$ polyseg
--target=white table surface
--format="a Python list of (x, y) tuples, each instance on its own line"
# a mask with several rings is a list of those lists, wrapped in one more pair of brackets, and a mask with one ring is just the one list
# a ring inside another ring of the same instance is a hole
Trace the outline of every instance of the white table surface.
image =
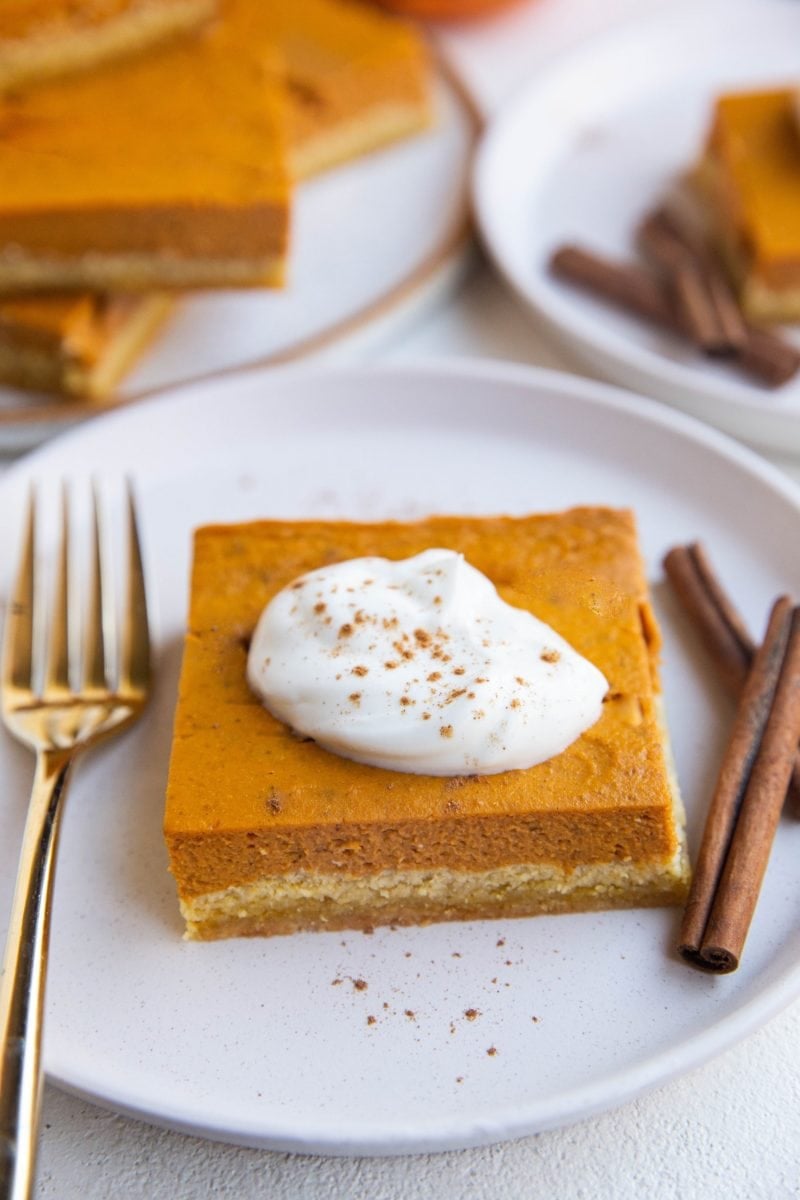
[[(165, 1131), (105, 1112), (47, 1086), (45, 1094), (37, 1198), (51, 1200), (203, 1200), (207, 1197), (263, 1200), (421, 1200), (435, 1195), (440, 1200), (607, 1200), (687, 1198), (769, 1200), (800, 1196), (800, 1000), (758, 1032), (706, 1066), (615, 1111), (568, 1128), (493, 1147), (434, 1155), (382, 1159), (314, 1158), (229, 1147)], [(539, 0), (490, 23), (447, 32), (444, 39), (449, 57), (468, 81), (487, 116), (539, 65), (596, 30), (670, 0)], [(370, 347), (370, 356), (397, 361), (444, 355), (504, 359), (582, 372), (546, 342), (479, 258), (459, 291), (438, 310), (387, 343)], [(800, 462), (779, 464), (800, 483)], [(365, 354), (364, 348), (340, 353), (337, 358)]]

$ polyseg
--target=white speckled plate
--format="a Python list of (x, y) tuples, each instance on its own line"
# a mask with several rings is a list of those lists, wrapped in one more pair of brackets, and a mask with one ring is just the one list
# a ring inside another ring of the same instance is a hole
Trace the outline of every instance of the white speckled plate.
[[(781, 825), (742, 967), (731, 977), (709, 978), (691, 971), (671, 954), (679, 916), (674, 910), (647, 910), (377, 931), (193, 944), (184, 942), (159, 828), (186, 601), (190, 530), (200, 522), (271, 516), (410, 517), (430, 512), (519, 513), (592, 502), (634, 506), (665, 635), (665, 689), (694, 847), (731, 712), (661, 582), (660, 557), (672, 543), (702, 536), (755, 631), (760, 629), (770, 598), (782, 588), (800, 593), (800, 564), (785, 551), (800, 535), (800, 492), (750, 452), (672, 410), (566, 376), (511, 367), (468, 366), (345, 372), (263, 371), (187, 388), (89, 423), (24, 459), (0, 479), (0, 583), (6, 595), (29, 481), (96, 476), (112, 499), (122, 472), (133, 474), (139, 490), (153, 597), (159, 672), (155, 699), (142, 724), (80, 765), (67, 806), (56, 891), (46, 1046), (46, 1067), (54, 1082), (119, 1110), (210, 1137), (297, 1151), (377, 1154), (470, 1146), (528, 1133), (591, 1115), (691, 1067), (748, 1033), (800, 992), (800, 822)], [(32, 767), (27, 753), (4, 735), (0, 739), (0, 913), (6, 913)]]
[[(705, 359), (687, 344), (551, 277), (548, 266), (553, 251), (563, 242), (577, 242), (614, 258), (634, 257), (634, 230), (643, 215), (697, 159), (705, 138), (715, 95), (728, 90), (785, 86), (800, 78), (800, 5), (791, 0), (677, 0), (584, 44), (537, 75), (491, 125), (476, 160), (473, 191), (479, 227), (496, 265), (521, 299), (554, 336), (606, 378), (680, 407), (742, 439), (782, 452), (800, 453), (800, 376), (775, 391), (764, 387), (719, 361)], [(796, 328), (787, 335), (800, 338)]]

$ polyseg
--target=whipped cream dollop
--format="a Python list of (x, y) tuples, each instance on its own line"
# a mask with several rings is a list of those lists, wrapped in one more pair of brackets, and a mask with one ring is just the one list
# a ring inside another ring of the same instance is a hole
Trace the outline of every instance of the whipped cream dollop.
[(390, 770), (435, 775), (488, 774), (526, 768), (559, 754), (598, 719), (607, 685), (604, 675), (545, 623), (502, 600), (490, 580), (451, 549), (432, 549), (398, 562), (372, 556), (346, 561), (305, 574), (275, 596), (263, 611), (251, 642), (247, 670), (249, 683), (271, 713), (298, 732), (341, 756)]

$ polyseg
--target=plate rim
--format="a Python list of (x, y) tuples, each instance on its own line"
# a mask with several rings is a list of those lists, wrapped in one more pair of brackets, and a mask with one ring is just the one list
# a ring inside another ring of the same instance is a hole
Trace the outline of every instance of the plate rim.
[[(553, 60), (552, 64), (524, 82), (490, 122), (481, 139), (473, 161), (471, 192), (480, 240), (501, 278), (556, 345), (613, 384), (648, 394), (716, 426), (728, 434), (770, 451), (800, 453), (800, 411), (768, 407), (773, 394), (768, 388), (749, 396), (742, 391), (747, 384), (705, 372), (701, 359), (696, 365), (681, 363), (615, 333), (610, 349), (595, 318), (568, 319), (551, 313), (550, 296), (542, 285), (543, 271), (538, 262), (529, 273), (515, 266), (494, 234), (493, 177), (509, 127), (528, 109), (565, 79), (585, 73), (588, 65), (607, 67), (608, 59), (619, 55), (625, 42), (655, 42), (660, 28), (673, 28), (678, 22), (710, 20), (714, 10), (724, 10), (730, 19), (730, 0), (708, 0), (700, 8), (691, 0), (681, 0), (657, 12), (627, 17), (608, 29), (585, 39)], [(761, 0), (778, 11), (800, 15), (788, 0)], [(751, 0), (736, 0), (737, 11), (751, 13), (758, 11)], [(547, 181), (540, 171), (537, 194)]]
[[(359, 1137), (344, 1140), (332, 1122), (306, 1122), (301, 1134), (270, 1116), (268, 1131), (259, 1120), (230, 1127), (218, 1118), (203, 1117), (201, 1105), (161, 1103), (156, 1110), (142, 1092), (120, 1086), (100, 1091), (80, 1072), (63, 1073), (51, 1048), (44, 1047), (47, 1076), (57, 1086), (101, 1106), (162, 1126), (225, 1142), (270, 1149), (329, 1155), (380, 1155), (433, 1152), (483, 1145), (565, 1125), (611, 1109), (709, 1060), (763, 1025), (800, 994), (800, 959), (759, 992), (698, 1033), (623, 1070), (522, 1106), (518, 1103), (494, 1110), (490, 1119), (451, 1115), (436, 1123), (427, 1118), (425, 1131), (377, 1122), (363, 1129)], [(280, 403), (282, 384), (303, 389), (326, 379), (371, 381), (386, 376), (414, 380), (466, 379), (484, 384), (523, 386), (526, 391), (568, 396), (674, 431), (762, 481), (791, 505), (800, 519), (800, 486), (751, 449), (689, 415), (611, 385), (553, 370), (497, 361), (440, 358), (333, 368), (322, 365), (256, 368), (227, 379), (180, 384), (135, 406), (112, 410), (49, 441), (18, 460), (0, 476), (0, 494), (35, 472), (40, 460), (69, 453), (71, 442), (85, 438), (93, 429), (146, 420), (149, 405), (184, 400), (198, 389), (236, 388), (252, 377), (270, 380), (270, 403)]]

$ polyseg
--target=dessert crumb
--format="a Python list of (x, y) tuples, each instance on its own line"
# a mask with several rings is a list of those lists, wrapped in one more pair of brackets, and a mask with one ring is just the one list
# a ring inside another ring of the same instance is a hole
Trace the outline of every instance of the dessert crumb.
[(474, 1021), (477, 1017), (481, 1015), (480, 1010), (473, 1008), (468, 1008), (464, 1013), (465, 1018), (469, 1021)]
[(488, 1056), (496, 1056), (498, 1053), (496, 1046), (490, 1046), (486, 1052)]
[(404, 1015), (410, 1020), (416, 1020), (416, 1015), (414, 1011), (410, 1009), (404, 1010)]
[(377, 1020), (376, 1016), (372, 1015), (368, 1015), (366, 1020), (367, 1026), (372, 1026), (376, 1024)]
[(360, 978), (352, 980), (354, 989), (358, 991), (362, 991), (367, 990), (368, 986), (367, 982)]

